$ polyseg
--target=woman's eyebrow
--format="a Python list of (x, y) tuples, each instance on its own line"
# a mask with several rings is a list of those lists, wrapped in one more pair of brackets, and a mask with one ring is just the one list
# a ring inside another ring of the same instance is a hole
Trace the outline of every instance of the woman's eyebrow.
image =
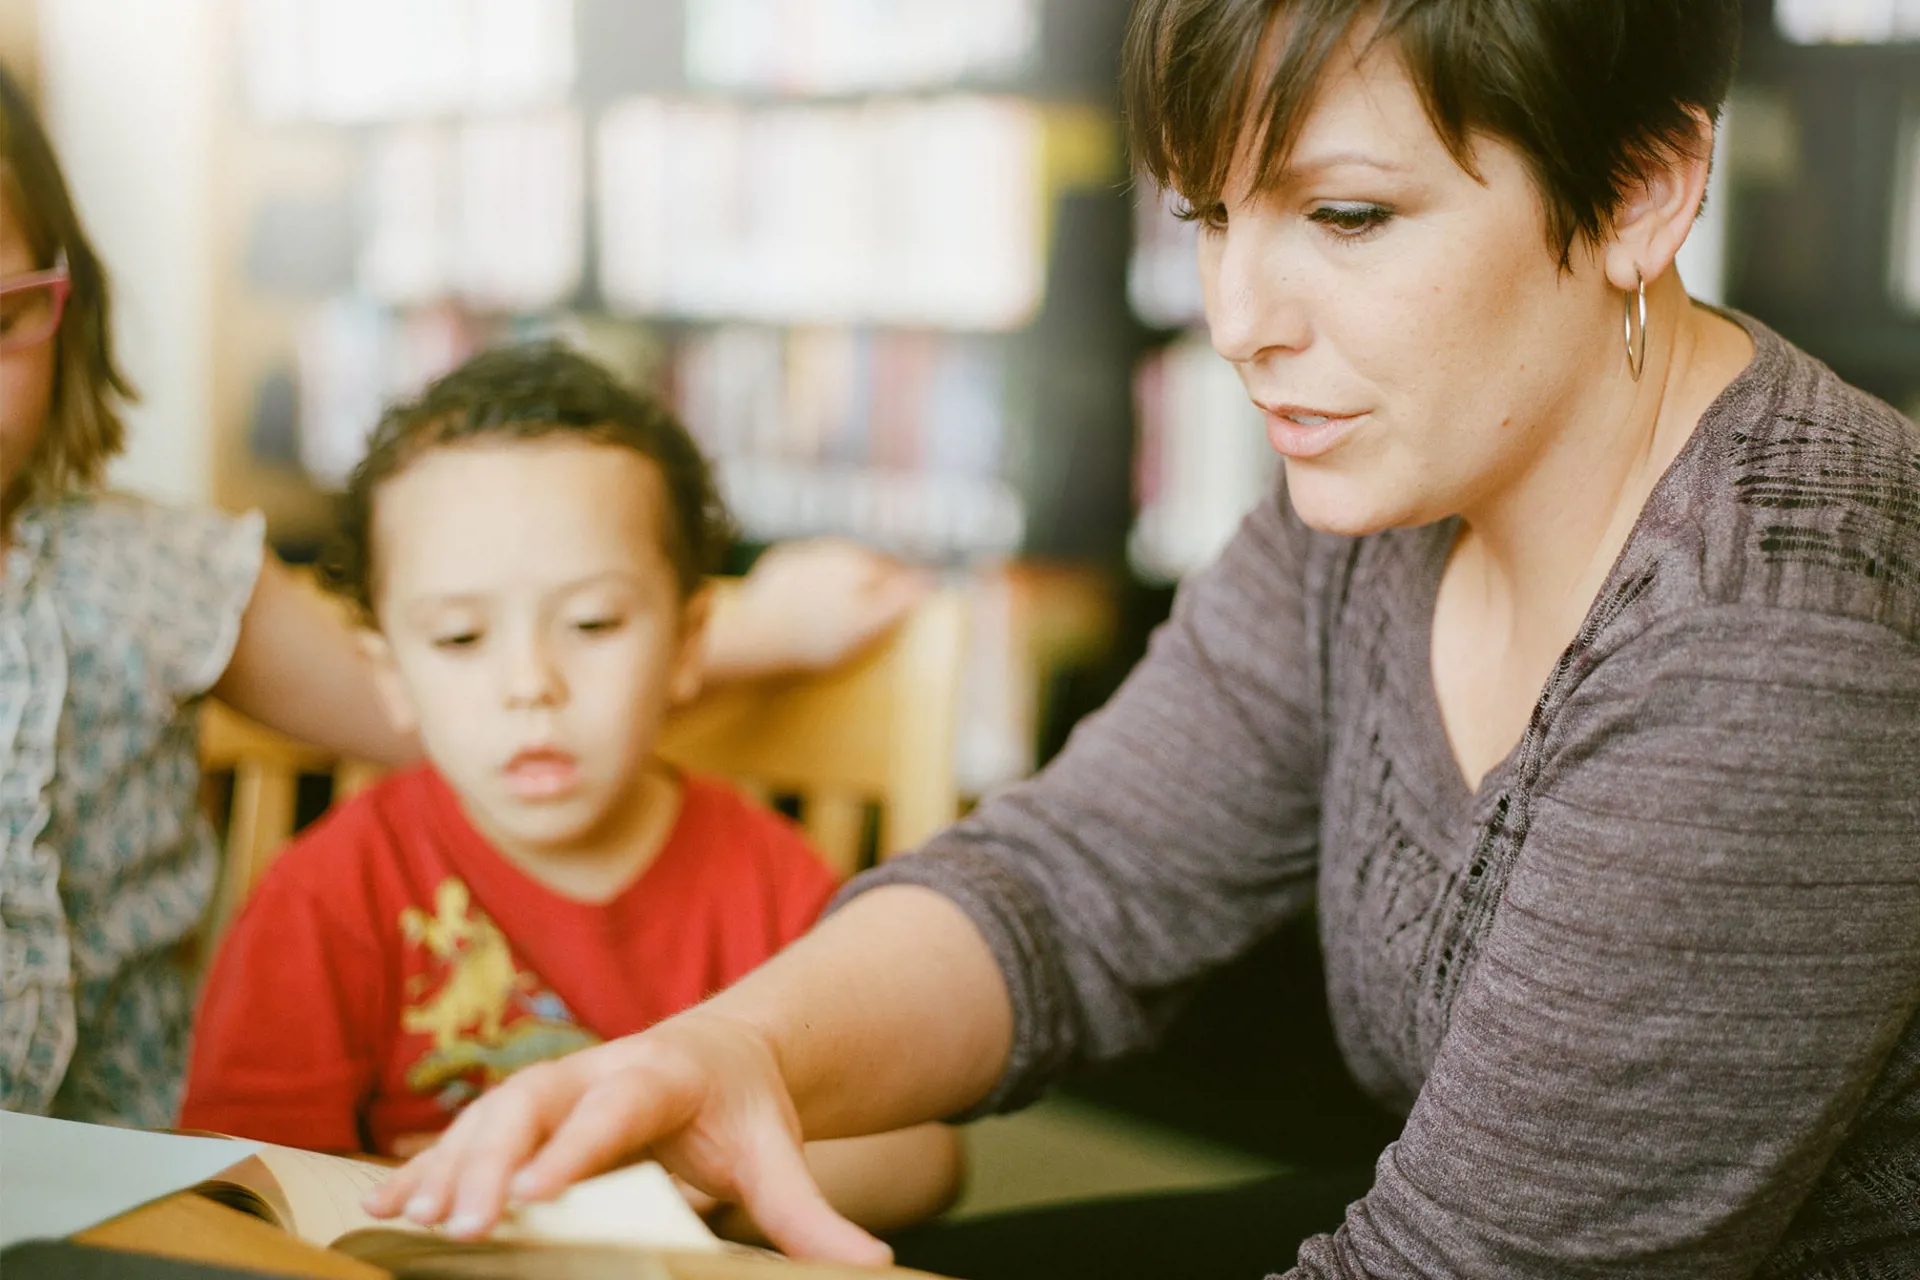
[(1316, 174), (1340, 167), (1363, 167), (1389, 173), (1407, 173), (1405, 166), (1371, 153), (1355, 150), (1334, 150), (1322, 153), (1291, 157), (1282, 171), (1284, 177), (1295, 178)]

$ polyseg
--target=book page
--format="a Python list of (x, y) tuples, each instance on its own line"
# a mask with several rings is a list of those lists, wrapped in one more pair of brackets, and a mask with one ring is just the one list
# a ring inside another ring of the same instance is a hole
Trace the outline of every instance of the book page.
[(522, 1206), (495, 1230), (494, 1238), (637, 1246), (658, 1249), (689, 1250), (718, 1250), (720, 1243), (679, 1192), (664, 1169), (658, 1163), (646, 1162), (618, 1169), (575, 1184), (553, 1201)]
[[(550, 1241), (699, 1251), (720, 1248), (716, 1237), (690, 1207), (660, 1165), (650, 1162), (624, 1167), (573, 1185), (553, 1201), (523, 1206), (507, 1215), (491, 1235), (499, 1241)], [(377, 1220), (362, 1208), (363, 1199), (393, 1171), (390, 1166), (263, 1143), (257, 1157), (279, 1185), (277, 1198), (268, 1188), (252, 1187), (287, 1220), (284, 1224), (293, 1233), (324, 1247), (354, 1232), (439, 1234), (403, 1219)]]
[(325, 1247), (347, 1233), (364, 1229), (405, 1230), (411, 1225), (402, 1221), (388, 1222), (371, 1217), (361, 1206), (363, 1198), (382, 1183), (393, 1170), (388, 1166), (263, 1143), (258, 1158), (279, 1185), (280, 1202), (262, 1194), (290, 1219), (281, 1225), (310, 1242)]
[(47, 1118), (0, 1110), (0, 1247), (30, 1238), (63, 1236), (79, 1231), (161, 1197), (190, 1187), (245, 1158), (258, 1145), (252, 1142), (148, 1132)]
[[(660, 1165), (649, 1162), (621, 1168), (574, 1185), (551, 1202), (527, 1205), (510, 1212), (494, 1229), (486, 1245), (511, 1249), (523, 1245), (548, 1244), (669, 1250), (692, 1253), (718, 1251), (724, 1247), (676, 1189)], [(381, 1265), (390, 1265), (397, 1243), (410, 1254), (420, 1246), (397, 1240), (394, 1233), (435, 1236), (451, 1249), (458, 1243), (402, 1220), (376, 1221), (359, 1211), (354, 1205), (357, 1224), (343, 1239), (337, 1233), (331, 1242), (343, 1251)]]

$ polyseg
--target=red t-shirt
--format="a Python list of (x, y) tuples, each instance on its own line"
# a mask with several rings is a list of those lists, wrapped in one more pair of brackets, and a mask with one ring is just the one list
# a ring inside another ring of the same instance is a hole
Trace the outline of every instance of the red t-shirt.
[(835, 890), (833, 876), (792, 825), (717, 782), (688, 777), (678, 820), (653, 863), (613, 900), (591, 905), (561, 896), (515, 868), (470, 825), (450, 787), (428, 767), (396, 775), (332, 813), (274, 862), (219, 950), (198, 1009), (181, 1125), (317, 1150), (390, 1152), (396, 1137), (443, 1129), (470, 1099), (522, 1066), (646, 1028), (731, 984), (809, 928)]

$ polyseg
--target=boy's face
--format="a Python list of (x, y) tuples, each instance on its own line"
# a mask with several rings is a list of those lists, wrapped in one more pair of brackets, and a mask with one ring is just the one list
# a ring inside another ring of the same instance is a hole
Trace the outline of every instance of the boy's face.
[(430, 450), (380, 487), (373, 530), (380, 635), (372, 642), (390, 707), (402, 729), (418, 728), (428, 757), (457, 790), (476, 825), (503, 848), (548, 852), (608, 848), (640, 821), (641, 777), (669, 706), (697, 693), (699, 636), (705, 597), (684, 604), (662, 540), (666, 514), (662, 479), (653, 462), (628, 448), (555, 435), (528, 441), (485, 441)]

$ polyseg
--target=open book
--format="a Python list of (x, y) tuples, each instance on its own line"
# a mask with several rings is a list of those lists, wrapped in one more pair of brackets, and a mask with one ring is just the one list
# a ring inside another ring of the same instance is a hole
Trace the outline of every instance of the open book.
[(904, 1270), (881, 1272), (797, 1263), (715, 1239), (657, 1164), (640, 1164), (583, 1181), (549, 1203), (522, 1208), (483, 1242), (461, 1242), (407, 1223), (374, 1220), (360, 1208), (363, 1198), (389, 1171), (381, 1165), (232, 1138), (141, 1131), (0, 1111), (0, 1247), (73, 1235), (185, 1190), (190, 1190), (273, 1224), (305, 1241), (368, 1261), (404, 1280), (602, 1280), (839, 1280), (921, 1276)]
[[(194, 1186), (194, 1192), (274, 1224), (310, 1243), (382, 1265), (424, 1253), (452, 1253), (473, 1247), (403, 1219), (373, 1219), (360, 1203), (393, 1169), (354, 1159), (264, 1144), (233, 1167)], [(644, 1162), (579, 1182), (548, 1203), (523, 1206), (493, 1229), (491, 1245), (558, 1244), (716, 1252), (723, 1248), (658, 1165)]]
[(719, 1241), (692, 1210), (660, 1166), (648, 1161), (576, 1183), (553, 1201), (519, 1208), (482, 1241), (458, 1241), (403, 1220), (376, 1220), (361, 1208), (362, 1199), (392, 1171), (378, 1164), (261, 1143), (253, 1155), (193, 1188), (197, 1193), (274, 1224), (314, 1244), (370, 1262), (408, 1280), (616, 1280), (843, 1280), (851, 1274), (905, 1277), (921, 1274), (897, 1270), (875, 1273), (796, 1263), (764, 1251)]

